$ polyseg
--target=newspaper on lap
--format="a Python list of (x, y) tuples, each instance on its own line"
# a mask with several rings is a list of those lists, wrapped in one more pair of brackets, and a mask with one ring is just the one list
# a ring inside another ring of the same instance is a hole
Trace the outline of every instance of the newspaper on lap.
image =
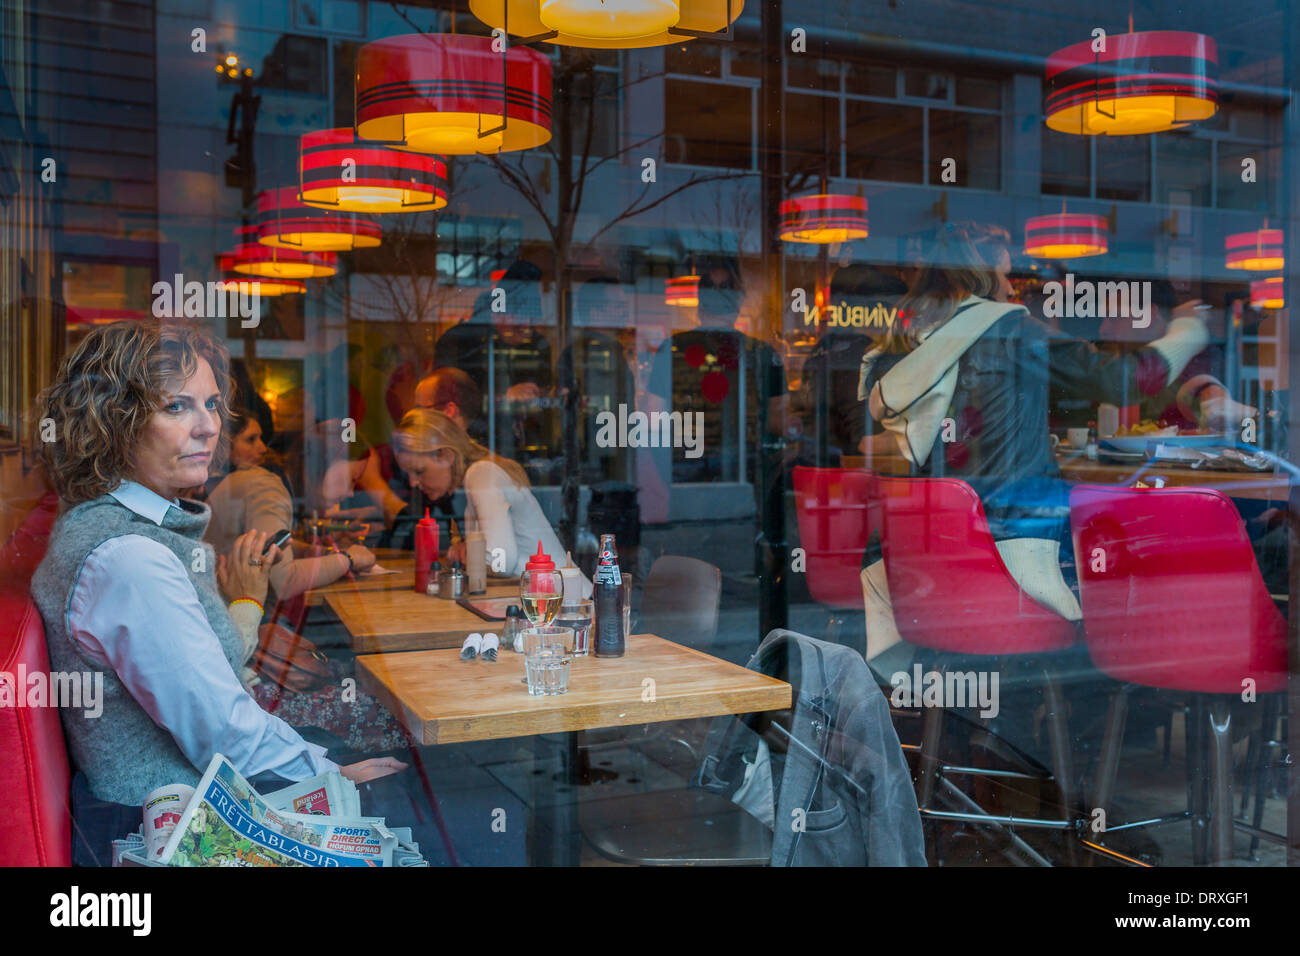
[[(398, 839), (381, 818), (334, 814), (319, 816), (321, 806), (342, 808), (349, 801), (342, 786), (324, 779), (337, 774), (322, 775), (277, 792), (271, 799), (260, 796), (236, 771), (224, 755), (214, 755), (194, 795), (163, 849), (160, 864), (174, 866), (299, 866), (328, 867), (393, 865)], [(294, 804), (316, 808), (316, 813), (296, 813), (280, 808)]]

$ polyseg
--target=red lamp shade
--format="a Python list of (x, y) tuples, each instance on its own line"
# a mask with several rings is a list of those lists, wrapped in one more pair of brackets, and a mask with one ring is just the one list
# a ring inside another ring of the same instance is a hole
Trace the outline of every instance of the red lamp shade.
[(1261, 230), (1231, 235), (1225, 240), (1226, 262), (1226, 268), (1257, 271), (1275, 271), (1283, 269), (1285, 265), (1282, 230), (1272, 229)]
[(228, 292), (238, 292), (245, 295), (256, 293), (263, 297), (305, 293), (305, 283), (297, 280), (263, 278), (232, 273), (223, 277), (219, 284), (222, 290)]
[(1058, 213), (1029, 218), (1025, 225), (1025, 254), (1034, 257), (1056, 259), (1073, 258), (1105, 254), (1108, 250), (1107, 219), (1101, 216), (1085, 214)]
[(688, 275), (666, 279), (665, 302), (668, 306), (682, 307), (693, 307), (699, 305), (699, 275)]
[[(219, 264), (222, 271), (273, 279), (301, 279), (331, 276), (337, 272), (337, 254), (330, 252), (311, 252), (268, 246), (255, 241), (242, 241), (230, 252), (219, 257)], [(236, 229), (236, 234), (246, 240), (256, 238), (259, 227), (250, 226)]]
[(785, 241), (823, 244), (838, 243), (868, 236), (867, 199), (853, 195), (819, 194), (789, 199), (780, 203), (780, 238)]
[(492, 28), (508, 28), (512, 35), (527, 37), (542, 37), (555, 44), (594, 48), (641, 48), (689, 41), (697, 33), (716, 33), (724, 30), (743, 12), (743, 0), (689, 0), (469, 0), (470, 9), (477, 18)]
[(258, 242), (268, 246), (316, 251), (336, 251), (378, 246), (383, 232), (377, 224), (356, 216), (315, 208), (299, 202), (297, 187), (285, 187), (280, 189), (263, 191), (258, 198)]
[(1217, 45), (1213, 39), (1200, 33), (1177, 31), (1153, 31), (1105, 36), (1105, 51), (1094, 52), (1092, 39), (1058, 50), (1049, 57), (1046, 68), (1045, 120), (1048, 127), (1059, 132), (1086, 135), (1130, 135), (1175, 129), (1213, 116), (1217, 110)]
[(299, 194), (304, 204), (320, 208), (377, 213), (434, 211), (447, 205), (446, 166), (442, 158), (401, 151), (358, 141), (351, 128), (335, 128), (302, 135), (299, 146)]
[(386, 38), (364, 45), (357, 54), (356, 95), (357, 134), (361, 139), (381, 141), (399, 149), (428, 153), (469, 154), (520, 150), (542, 145), (551, 138), (552, 65), (548, 58), (526, 47), (509, 47), (505, 53), (492, 51), (492, 38), (460, 35), (416, 34)]
[(1260, 280), (1252, 281), (1250, 290), (1252, 307), (1259, 309), (1279, 309), (1285, 306), (1283, 282), (1283, 277), (1278, 276)]

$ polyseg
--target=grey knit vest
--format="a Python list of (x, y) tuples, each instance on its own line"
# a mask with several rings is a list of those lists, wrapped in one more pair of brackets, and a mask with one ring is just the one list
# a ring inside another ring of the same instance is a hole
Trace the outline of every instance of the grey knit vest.
[[(33, 576), (31, 592), (43, 618), (52, 669), (66, 672), (97, 671), (102, 668), (88, 661), (68, 635), (68, 607), (88, 555), (104, 542), (123, 535), (138, 535), (157, 541), (174, 553), (186, 570), (200, 603), (235, 675), (242, 664), (243, 644), (217, 588), (214, 574), (215, 560), (212, 548), (201, 540), (211, 514), (206, 505), (183, 500), (183, 508), (169, 507), (161, 526), (127, 508), (110, 495), (72, 507), (56, 522), (45, 557)], [(97, 718), (86, 717), (82, 709), (63, 708), (61, 717), (73, 763), (86, 775), (91, 792), (101, 800), (138, 806), (152, 789), (174, 783), (196, 785), (204, 768), (193, 767), (170, 735), (138, 704), (112, 670), (104, 672), (103, 711)]]

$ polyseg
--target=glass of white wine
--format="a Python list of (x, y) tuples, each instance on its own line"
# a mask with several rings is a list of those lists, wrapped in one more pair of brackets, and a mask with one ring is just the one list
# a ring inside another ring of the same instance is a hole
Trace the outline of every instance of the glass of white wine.
[(522, 608), (526, 617), (533, 627), (543, 627), (551, 624), (558, 614), (563, 602), (563, 576), (556, 570), (524, 570), (520, 580), (520, 596)]

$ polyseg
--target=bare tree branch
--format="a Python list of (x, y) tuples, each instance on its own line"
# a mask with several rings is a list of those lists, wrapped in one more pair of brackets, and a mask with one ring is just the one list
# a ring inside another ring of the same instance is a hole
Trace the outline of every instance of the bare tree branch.
[(709, 182), (722, 181), (743, 178), (751, 173), (720, 173), (701, 176), (693, 175), (691, 179), (675, 187), (653, 201), (640, 206), (639, 204), (648, 191), (649, 184), (642, 190), (641, 195), (588, 239), (584, 244), (589, 245), (616, 224), (639, 215), (667, 201), (679, 193), (694, 186)]

